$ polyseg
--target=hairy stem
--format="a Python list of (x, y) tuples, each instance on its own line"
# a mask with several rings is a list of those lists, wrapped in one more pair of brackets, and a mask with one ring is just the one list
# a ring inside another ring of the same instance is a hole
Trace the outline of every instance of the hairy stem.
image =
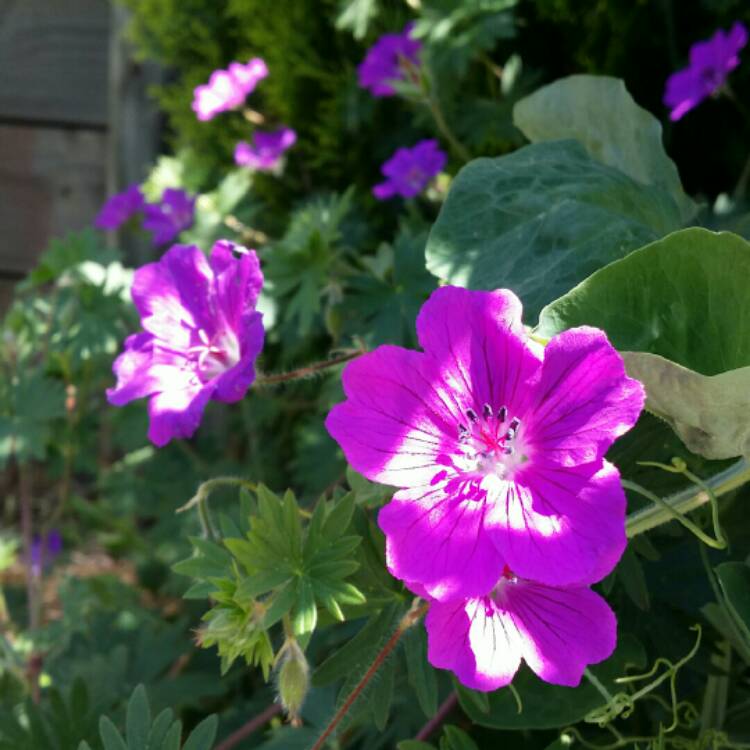
[(438, 730), (443, 723), (454, 709), (458, 702), (458, 694), (453, 690), (438, 708), (435, 714), (420, 730), (414, 739), (417, 741), (426, 741), (434, 732)]
[(432, 115), (438, 129), (449, 143), (453, 151), (465, 162), (471, 161), (471, 155), (466, 147), (460, 142), (451, 129), (447, 122), (437, 99), (431, 94), (427, 94), (426, 99), (426, 104)]
[(352, 707), (358, 698), (390, 654), (398, 644), (401, 638), (407, 630), (420, 620), (430, 606), (426, 603), (421, 603), (416, 598), (410, 610), (404, 616), (395, 631), (376, 656), (371, 665), (335, 714), (323, 732), (310, 750), (321, 750), (338, 725)]
[[(654, 505), (635, 512), (628, 517), (626, 527), (627, 536), (631, 538), (675, 519), (674, 513), (684, 514), (707, 503), (712, 499), (707, 489), (691, 487), (664, 499), (664, 505)], [(750, 480), (750, 462), (743, 458), (725, 470), (705, 481), (705, 486), (712, 491), (715, 497), (725, 494), (741, 486)]]
[(345, 353), (339, 356), (285, 373), (281, 373), (272, 375), (260, 376), (256, 379), (255, 384), (259, 386), (272, 385), (305, 378), (312, 376), (328, 368), (333, 367), (351, 360), (363, 354), (363, 350), (357, 349)]
[(244, 739), (262, 727), (272, 719), (281, 713), (283, 707), (279, 704), (275, 703), (269, 706), (262, 712), (251, 719), (227, 738), (223, 742), (216, 746), (215, 750), (230, 750), (240, 743)]

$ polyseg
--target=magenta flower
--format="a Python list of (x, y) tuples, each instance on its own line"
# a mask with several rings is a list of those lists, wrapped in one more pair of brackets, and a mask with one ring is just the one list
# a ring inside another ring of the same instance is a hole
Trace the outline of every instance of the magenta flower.
[(526, 337), (521, 321), (521, 303), (510, 290), (483, 292), (446, 286), (435, 291), (417, 316), (417, 334), (424, 353), (384, 345), (348, 364), (342, 376), (347, 401), (334, 407), (326, 421), (327, 430), (341, 446), (351, 466), (371, 480), (401, 488), (379, 514), (379, 525), (385, 534), (387, 565), (393, 576), (421, 585), (430, 597), (440, 600), (483, 596), (495, 586), (506, 564), (519, 576), (553, 586), (589, 583), (604, 577), (614, 566), (625, 548), (625, 498), (618, 471), (603, 458), (611, 443), (635, 424), (645, 402), (642, 384), (626, 376), (623, 362), (602, 331), (590, 327), (573, 328), (554, 337), (543, 352)]
[(144, 330), (126, 339), (124, 352), (115, 360), (113, 368), (118, 384), (106, 392), (110, 403), (118, 407), (138, 398), (150, 398), (149, 408), (150, 424), (148, 436), (159, 447), (173, 439), (191, 437), (198, 428), (206, 403), (211, 399), (231, 403), (241, 399), (255, 378), (254, 363), (263, 346), (264, 333), (261, 314), (255, 310), (263, 279), (256, 253), (224, 240), (214, 244), (209, 260), (197, 247), (185, 245), (172, 246), (158, 262), (148, 264), (135, 271), (132, 294)]
[(246, 98), (269, 73), (266, 63), (260, 58), (253, 58), (246, 64), (234, 62), (229, 65), (228, 70), (217, 70), (212, 73), (208, 83), (195, 88), (192, 107), (199, 120), (206, 121), (210, 120), (221, 112), (232, 110), (242, 105)]
[(152, 233), (154, 244), (158, 246), (172, 241), (183, 231), (191, 227), (194, 220), (195, 197), (191, 197), (188, 193), (180, 189), (167, 188), (164, 192), (160, 202), (156, 204), (146, 204), (144, 208), (144, 215), (143, 228)]
[(668, 78), (663, 100), (665, 105), (671, 108), (670, 119), (676, 121), (706, 98), (716, 92), (724, 83), (729, 73), (739, 65), (738, 53), (746, 45), (748, 38), (747, 28), (740, 22), (736, 22), (728, 33), (720, 29), (708, 40), (695, 43), (690, 50), (690, 63), (688, 67), (673, 74)]
[(253, 135), (252, 144), (242, 141), (236, 145), (234, 157), (236, 164), (260, 171), (272, 171), (280, 165), (283, 154), (297, 141), (296, 131), (286, 126), (273, 131), (269, 132), (256, 131)]
[(438, 141), (432, 139), (421, 141), (411, 148), (399, 148), (392, 157), (382, 165), (381, 171), (387, 179), (373, 188), (373, 193), (380, 201), (399, 195), (405, 198), (411, 198), (420, 193), (432, 179), (436, 175), (443, 169), (447, 161), (447, 156), (439, 147)]
[(587, 665), (602, 661), (611, 655), (616, 645), (616, 618), (604, 599), (586, 587), (554, 587), (518, 578), (506, 571), (487, 596), (442, 603), (432, 602), (425, 623), (428, 635), (428, 659), (433, 666), (453, 671), (463, 684), (472, 689), (490, 691), (509, 685), (523, 660), (542, 679), (550, 683), (577, 687)]
[(144, 208), (144, 197), (138, 185), (134, 184), (123, 191), (110, 197), (103, 206), (95, 220), (95, 226), (100, 229), (109, 230), (117, 229)]
[(412, 38), (413, 23), (408, 23), (401, 33), (385, 34), (369, 49), (364, 60), (358, 67), (358, 81), (361, 88), (369, 89), (374, 96), (379, 97), (393, 96), (396, 92), (391, 84), (395, 81), (403, 80), (410, 66), (419, 66), (419, 56), (421, 45), (419, 41)]

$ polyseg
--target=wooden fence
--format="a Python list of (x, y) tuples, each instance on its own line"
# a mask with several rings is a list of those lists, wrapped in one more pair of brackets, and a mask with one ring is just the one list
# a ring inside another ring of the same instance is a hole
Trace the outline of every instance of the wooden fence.
[(160, 74), (153, 66), (136, 64), (122, 34), (126, 19), (125, 11), (107, 0), (0, 0), (0, 309), (7, 301), (12, 284), (31, 268), (52, 237), (90, 225), (107, 194), (142, 178), (158, 147), (159, 129), (158, 114), (145, 93), (150, 84), (158, 81)]

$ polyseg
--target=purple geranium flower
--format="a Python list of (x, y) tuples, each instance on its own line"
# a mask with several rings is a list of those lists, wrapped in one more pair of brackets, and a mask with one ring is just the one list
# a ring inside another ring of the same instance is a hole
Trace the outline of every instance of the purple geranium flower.
[(244, 166), (260, 171), (272, 171), (278, 167), (285, 151), (289, 149), (297, 140), (296, 132), (292, 129), (287, 127), (283, 127), (274, 131), (268, 132), (256, 131), (253, 135), (252, 144), (242, 141), (236, 145), (234, 157), (237, 165)]
[(138, 184), (133, 184), (123, 191), (110, 197), (104, 204), (95, 221), (95, 226), (100, 229), (111, 230), (116, 230), (144, 207), (144, 197)]
[(626, 376), (623, 362), (602, 331), (588, 327), (573, 328), (554, 337), (543, 352), (527, 338), (521, 323), (521, 303), (510, 290), (483, 292), (445, 286), (434, 292), (417, 317), (417, 334), (424, 353), (384, 345), (348, 364), (342, 376), (347, 401), (334, 407), (325, 424), (340, 445), (352, 467), (370, 479), (401, 488), (379, 514), (379, 524), (386, 536), (387, 568), (399, 579), (420, 584), (431, 598), (442, 600), (483, 596), (495, 586), (506, 564), (519, 576), (553, 586), (589, 583), (600, 579), (614, 567), (625, 547), (625, 497), (617, 469), (603, 459), (612, 442), (635, 424), (645, 402), (642, 384)]
[(408, 23), (401, 33), (385, 34), (369, 49), (364, 60), (358, 67), (358, 78), (360, 87), (369, 89), (374, 96), (379, 97), (391, 96), (396, 93), (392, 85), (394, 81), (403, 80), (408, 65), (418, 66), (421, 43), (411, 37), (413, 23)]
[(31, 566), (32, 574), (36, 577), (40, 576), (44, 567), (52, 562), (59, 555), (62, 550), (62, 538), (60, 534), (56, 529), (52, 529), (51, 531), (41, 536), (37, 535), (33, 537), (30, 553)]
[(392, 157), (382, 165), (381, 171), (387, 179), (373, 188), (373, 194), (380, 200), (384, 200), (399, 194), (405, 198), (414, 197), (424, 189), (434, 176), (438, 174), (446, 164), (447, 158), (446, 154), (440, 149), (437, 141), (433, 139), (421, 140), (413, 148), (399, 148)]
[(577, 686), (587, 665), (600, 662), (610, 656), (616, 646), (616, 618), (604, 599), (586, 587), (553, 587), (515, 577), (507, 569), (490, 593), (480, 597), (443, 603), (432, 602), (425, 623), (428, 635), (428, 659), (433, 666), (453, 671), (461, 682), (472, 689), (491, 691), (510, 684), (522, 660), (544, 681), (565, 686)]
[(728, 33), (720, 29), (708, 40), (695, 43), (690, 50), (690, 63), (688, 67), (673, 74), (668, 78), (663, 101), (665, 105), (671, 108), (670, 119), (676, 121), (706, 98), (716, 92), (724, 83), (728, 75), (739, 63), (738, 53), (746, 45), (748, 38), (747, 28), (741, 22), (736, 22)]
[(261, 314), (256, 310), (257, 299), (264, 281), (255, 252), (225, 241), (214, 244), (209, 260), (197, 247), (185, 245), (172, 246), (158, 262), (148, 264), (136, 270), (132, 288), (132, 296), (144, 330), (129, 337), (125, 342), (125, 351), (114, 361), (113, 370), (117, 377), (117, 385), (106, 393), (111, 404), (121, 406), (135, 399), (149, 397), (150, 428), (147, 436), (159, 447), (173, 439), (192, 436), (198, 427), (206, 404), (211, 399), (231, 403), (241, 399), (255, 378), (254, 362), (262, 348), (264, 336)]
[(260, 81), (269, 75), (266, 63), (260, 58), (253, 58), (246, 64), (234, 62), (229, 65), (228, 70), (217, 70), (212, 73), (208, 83), (195, 88), (192, 107), (199, 120), (206, 121), (211, 119), (219, 113), (237, 108), (243, 104), (246, 98), (255, 88)]
[(156, 204), (146, 204), (144, 208), (144, 215), (143, 228), (152, 233), (155, 245), (165, 244), (173, 240), (183, 231), (191, 227), (194, 220), (195, 197), (191, 197), (188, 193), (180, 189), (167, 188), (164, 192), (160, 202)]

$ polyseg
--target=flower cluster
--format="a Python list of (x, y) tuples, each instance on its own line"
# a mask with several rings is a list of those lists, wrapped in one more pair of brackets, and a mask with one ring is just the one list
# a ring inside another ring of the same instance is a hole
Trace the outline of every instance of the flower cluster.
[[(385, 34), (369, 49), (365, 58), (358, 68), (359, 85), (378, 97), (392, 96), (396, 93), (392, 83), (403, 79), (420, 65), (421, 43), (412, 37), (413, 24), (409, 23), (401, 33)], [(373, 187), (373, 193), (378, 200), (385, 200), (398, 195), (409, 199), (422, 192), (433, 178), (443, 169), (447, 161), (447, 155), (441, 150), (437, 141), (433, 139), (418, 141), (416, 146), (399, 148), (380, 168), (386, 179)]]
[(417, 334), (423, 353), (385, 345), (347, 365), (342, 378), (347, 400), (333, 408), (325, 424), (353, 467), (370, 479), (400, 488), (380, 511), (378, 521), (385, 536), (388, 570), (431, 604), (426, 622), (431, 663), (452, 670), (469, 687), (490, 691), (510, 682), (522, 659), (544, 680), (565, 685), (577, 685), (587, 664), (604, 660), (615, 647), (616, 619), (605, 602), (588, 588), (610, 572), (625, 549), (625, 498), (618, 471), (603, 458), (611, 443), (635, 424), (645, 401), (641, 384), (627, 376), (621, 358), (600, 330), (581, 326), (558, 335), (543, 349), (528, 338), (522, 325), (520, 301), (509, 291), (481, 292), (446, 286), (435, 291), (417, 318)]
[(413, 148), (399, 148), (391, 158), (382, 165), (381, 170), (386, 180), (373, 187), (373, 193), (380, 201), (399, 195), (405, 198), (410, 198), (419, 194), (444, 167), (447, 161), (447, 155), (440, 149), (437, 141), (433, 139), (419, 141)]
[(211, 399), (231, 403), (241, 399), (255, 378), (255, 360), (263, 347), (264, 333), (261, 314), (255, 310), (263, 279), (256, 253), (227, 241), (219, 241), (213, 246), (209, 260), (196, 246), (174, 245), (156, 262), (147, 264), (135, 271), (132, 296), (144, 330), (126, 339), (123, 353), (115, 360), (113, 367), (118, 383), (106, 393), (111, 404), (121, 406), (135, 399), (149, 398), (149, 439), (159, 447), (173, 439), (192, 436), (198, 427), (207, 402)]
[(268, 132), (256, 131), (253, 135), (252, 143), (241, 141), (236, 146), (234, 155), (235, 163), (240, 166), (248, 167), (257, 171), (275, 171), (281, 163), (284, 152), (295, 144), (297, 137), (296, 132), (289, 127), (282, 127), (274, 131)]
[(208, 83), (195, 87), (192, 108), (199, 120), (206, 121), (210, 120), (220, 113), (240, 107), (245, 101), (247, 97), (256, 87), (260, 81), (267, 77), (269, 72), (265, 61), (260, 58), (254, 58), (245, 64), (234, 62), (229, 65), (227, 70), (215, 70), (211, 75)]
[(663, 101), (671, 110), (669, 119), (676, 121), (708, 97), (716, 93), (724, 85), (729, 73), (739, 65), (739, 52), (748, 42), (748, 29), (740, 22), (736, 22), (726, 34), (722, 29), (717, 30), (710, 39), (695, 43), (690, 50), (688, 67), (672, 74), (667, 81)]
[(167, 188), (158, 203), (147, 203), (138, 185), (132, 185), (124, 191), (113, 196), (106, 201), (95, 221), (95, 226), (100, 229), (115, 230), (139, 213), (143, 213), (143, 228), (152, 233), (154, 244), (158, 246), (172, 241), (183, 231), (191, 227), (194, 219), (195, 198), (181, 189)]
[(405, 79), (410, 67), (415, 68), (419, 66), (419, 57), (422, 43), (412, 37), (413, 23), (406, 25), (401, 33), (393, 33), (382, 35), (368, 51), (365, 58), (358, 68), (358, 82), (360, 87), (367, 89), (376, 97), (386, 97), (396, 93), (392, 83)]

